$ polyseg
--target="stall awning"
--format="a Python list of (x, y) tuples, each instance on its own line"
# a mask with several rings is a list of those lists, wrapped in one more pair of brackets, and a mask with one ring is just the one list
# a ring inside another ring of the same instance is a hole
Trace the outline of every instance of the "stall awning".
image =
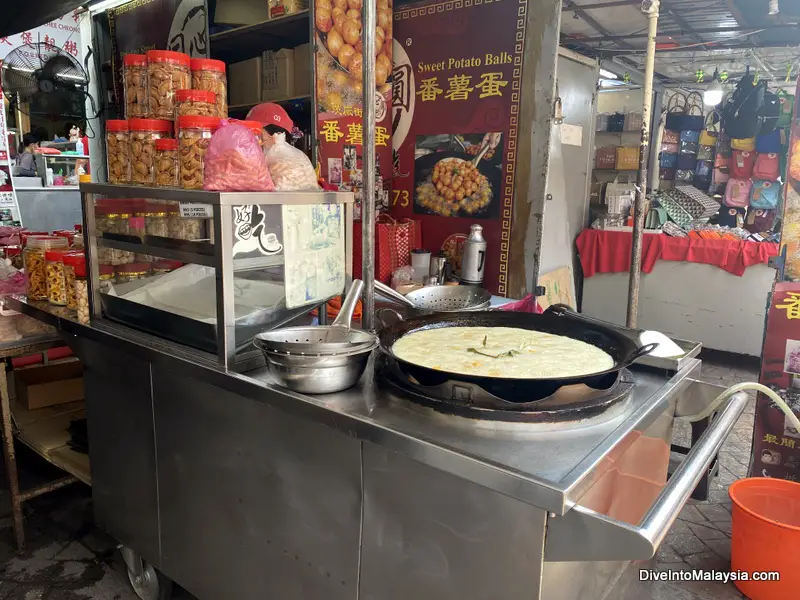
[(73, 10), (91, 3), (86, 0), (41, 0), (37, 2), (5, 2), (0, 14), (0, 37), (5, 37), (33, 29), (61, 17)]

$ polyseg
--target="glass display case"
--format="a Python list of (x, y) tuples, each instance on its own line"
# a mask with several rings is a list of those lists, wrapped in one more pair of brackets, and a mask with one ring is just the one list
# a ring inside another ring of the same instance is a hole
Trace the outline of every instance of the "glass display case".
[(86, 230), (85, 244), (88, 257), (90, 313), (216, 355), (219, 363), (233, 370), (256, 354), (251, 340), (256, 333), (288, 323), (343, 292), (352, 275), (353, 194), (348, 192), (323, 192), (226, 193), (90, 183), (80, 185)]
[(37, 165), (37, 172), (41, 176), (43, 187), (61, 187), (76, 190), (78, 186), (78, 178), (80, 173), (89, 173), (89, 156), (76, 154), (38, 154), (34, 155)]

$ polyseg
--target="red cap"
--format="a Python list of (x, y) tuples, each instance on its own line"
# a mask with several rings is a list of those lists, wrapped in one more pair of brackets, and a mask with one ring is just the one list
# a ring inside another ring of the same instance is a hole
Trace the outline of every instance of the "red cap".
[(171, 138), (160, 138), (155, 141), (155, 149), (164, 151), (171, 150), (177, 150), (178, 146), (178, 140)]
[(257, 135), (260, 135), (263, 129), (263, 126), (261, 122), (252, 120), (235, 120), (231, 119), (230, 121), (243, 126), (250, 130)]
[(85, 264), (85, 253), (81, 251), (71, 251), (64, 254), (63, 257), (64, 264), (74, 267), (78, 267)]
[(190, 63), (190, 56), (187, 54), (178, 52), (163, 50), (151, 50), (146, 53), (146, 58), (149, 63), (157, 62), (162, 63), (172, 63), (181, 64), (189, 67)]
[(192, 58), (190, 64), (191, 71), (210, 70), (225, 73), (226, 69), (226, 64), (221, 60), (198, 58)]
[(221, 119), (217, 117), (205, 116), (179, 116), (177, 121), (178, 129), (194, 128), (198, 128), (215, 130), (219, 127)]
[(137, 54), (127, 54), (123, 56), (123, 66), (147, 66), (147, 58), (145, 55)]
[(129, 124), (127, 120), (106, 120), (106, 127), (107, 131), (126, 132), (129, 130)]
[(279, 105), (275, 103), (262, 103), (252, 108), (246, 116), (246, 120), (251, 121), (258, 121), (264, 126), (272, 124), (280, 127), (289, 132), (293, 130), (294, 125), (287, 112)]
[(172, 129), (172, 122), (167, 120), (136, 118), (128, 119), (130, 131), (148, 131), (148, 130), (171, 133)]
[(183, 101), (190, 100), (194, 101), (207, 102), (212, 104), (216, 102), (216, 94), (212, 91), (189, 89), (176, 90), (175, 96), (177, 101)]
[(45, 259), (48, 261), (52, 261), (63, 262), (64, 258), (65, 250), (61, 249), (59, 250), (47, 250), (45, 253)]

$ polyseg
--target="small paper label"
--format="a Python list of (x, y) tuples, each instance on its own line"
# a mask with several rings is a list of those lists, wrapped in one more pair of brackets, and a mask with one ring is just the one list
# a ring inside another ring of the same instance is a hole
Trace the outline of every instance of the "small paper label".
[(197, 203), (188, 203), (180, 202), (180, 214), (182, 218), (209, 218), (213, 217), (212, 205)]
[(567, 145), (578, 146), (582, 146), (582, 126), (563, 123), (561, 125), (561, 139), (563, 144)]

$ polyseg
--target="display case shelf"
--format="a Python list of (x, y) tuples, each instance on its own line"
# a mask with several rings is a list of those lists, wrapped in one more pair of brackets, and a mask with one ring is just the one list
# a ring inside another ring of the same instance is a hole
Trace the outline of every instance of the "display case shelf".
[(260, 55), (265, 51), (296, 47), (309, 42), (311, 33), (310, 10), (306, 9), (293, 14), (249, 25), (238, 27), (213, 34), (209, 37), (211, 54), (212, 58), (223, 60), (227, 63), (241, 61)]
[(213, 267), (218, 263), (213, 254), (213, 246), (211, 254), (203, 252), (176, 249), (163, 245), (154, 244), (129, 242), (103, 237), (98, 237), (97, 242), (98, 246), (116, 249), (133, 253), (145, 254), (164, 259), (176, 260), (181, 262), (190, 263)]

